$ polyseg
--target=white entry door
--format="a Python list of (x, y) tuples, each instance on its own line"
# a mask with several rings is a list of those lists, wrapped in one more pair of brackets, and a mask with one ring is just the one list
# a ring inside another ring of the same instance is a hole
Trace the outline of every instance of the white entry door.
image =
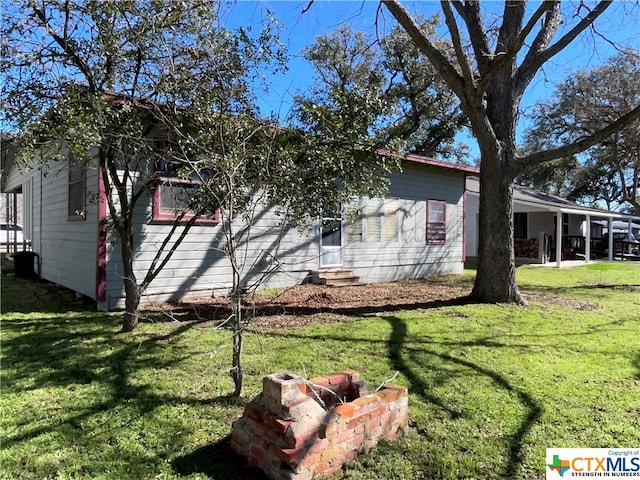
[(320, 267), (341, 266), (343, 262), (342, 254), (343, 248), (343, 222), (342, 218), (323, 218), (321, 223), (320, 234)]

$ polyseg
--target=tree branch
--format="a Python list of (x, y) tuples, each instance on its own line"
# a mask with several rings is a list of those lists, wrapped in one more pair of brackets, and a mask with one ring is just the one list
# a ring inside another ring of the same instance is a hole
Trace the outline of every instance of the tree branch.
[(475, 87), (475, 81), (473, 75), (472, 68), (463, 47), (459, 30), (450, 5), (448, 1), (442, 0), (441, 4), (445, 17), (445, 21), (451, 35), (452, 40), (457, 59), (461, 69), (466, 85), (470, 88)]
[(517, 79), (517, 87), (518, 91), (522, 91), (543, 64), (566, 47), (580, 34), (585, 30), (612, 4), (612, 0), (606, 0), (599, 2), (593, 10), (554, 44), (548, 47), (547, 46), (556, 32), (561, 23), (560, 12), (560, 2), (556, 0), (548, 14), (544, 26), (538, 34), (533, 44), (518, 70)]
[(488, 72), (493, 54), (486, 33), (483, 20), (480, 11), (480, 4), (476, 1), (467, 1), (464, 5), (458, 0), (451, 2), (458, 13), (463, 19), (467, 27), (474, 52), (479, 72), (482, 78)]
[[(78, 54), (74, 49), (72, 45), (73, 41), (65, 36), (64, 37), (60, 35), (52, 28), (47, 19), (45, 12), (37, 6), (35, 0), (29, 0), (29, 4), (37, 18), (39, 19), (42, 25), (54, 41), (58, 44), (65, 54), (82, 73), (88, 83), (91, 92), (97, 92), (97, 86), (94, 80), (89, 66)], [(67, 27), (65, 22), (64, 30), (66, 31)]]
[(540, 151), (523, 157), (518, 157), (515, 162), (516, 168), (520, 168), (526, 166), (539, 164), (548, 161), (578, 153), (602, 141), (625, 126), (640, 118), (640, 105), (632, 110), (604, 128), (576, 141), (566, 145), (544, 151)]
[(549, 11), (554, 6), (554, 2), (550, 1), (544, 1), (538, 8), (530, 18), (526, 25), (521, 31), (513, 46), (499, 56), (492, 56), (490, 64), (490, 69), (484, 73), (481, 72), (482, 78), (478, 86), (478, 91), (481, 95), (486, 89), (491, 80), (500, 69), (515, 58), (525, 43), (526, 39), (533, 29), (535, 25), (545, 12)]
[(383, 4), (410, 36), (416, 45), (425, 55), (440, 74), (452, 90), (461, 98), (465, 98), (464, 85), (464, 81), (454, 67), (439, 50), (429, 39), (425, 33), (399, 2), (396, 0), (382, 0)]

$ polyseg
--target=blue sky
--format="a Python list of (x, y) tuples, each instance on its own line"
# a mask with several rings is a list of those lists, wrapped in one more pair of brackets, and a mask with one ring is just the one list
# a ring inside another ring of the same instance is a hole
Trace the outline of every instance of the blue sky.
[[(281, 118), (285, 116), (291, 105), (291, 97), (298, 91), (303, 91), (311, 84), (312, 70), (300, 55), (301, 50), (313, 43), (316, 36), (333, 31), (344, 23), (350, 23), (354, 29), (373, 32), (391, 28), (397, 23), (384, 8), (380, 9), (381, 14), (376, 16), (380, 2), (371, 0), (359, 1), (329, 0), (316, 0), (306, 13), (301, 12), (310, 2), (268, 0), (258, 1), (240, 0), (231, 10), (228, 26), (257, 25), (269, 8), (283, 25), (282, 40), (287, 43), (290, 56), (289, 71), (274, 78), (269, 93), (259, 100), (263, 113), (276, 112)], [(536, 77), (525, 94), (521, 107), (525, 114), (536, 103), (550, 97), (553, 93), (555, 85), (580, 69), (590, 69), (605, 63), (608, 58), (616, 54), (616, 48), (608, 42), (613, 41), (619, 46), (630, 46), (640, 50), (640, 29), (638, 23), (640, 16), (640, 8), (631, 2), (617, 1), (596, 24), (598, 34), (588, 33), (578, 38), (564, 51), (552, 59)], [(425, 17), (440, 11), (439, 1), (407, 1), (403, 3), (409, 11), (422, 13)], [(463, 131), (458, 138), (471, 147), (471, 156), (477, 156), (476, 141)], [(485, 2), (488, 7), (488, 14), (497, 17), (502, 8), (502, 2)], [(565, 15), (569, 23), (578, 2), (572, 1), (565, 4)], [(531, 2), (530, 9), (536, 9), (540, 2)], [(526, 124), (525, 118), (518, 131), (522, 133)], [(441, 33), (446, 33), (446, 29), (442, 29)]]

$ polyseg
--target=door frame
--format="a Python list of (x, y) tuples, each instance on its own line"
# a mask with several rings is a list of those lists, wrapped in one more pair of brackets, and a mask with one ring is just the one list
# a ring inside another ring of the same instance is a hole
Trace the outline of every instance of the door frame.
[[(338, 267), (343, 265), (343, 255), (345, 235), (345, 221), (343, 217), (323, 217), (318, 220), (319, 254), (319, 268)], [(329, 222), (330, 221), (338, 221), (340, 233), (340, 245), (323, 245), (323, 230), (325, 222)]]

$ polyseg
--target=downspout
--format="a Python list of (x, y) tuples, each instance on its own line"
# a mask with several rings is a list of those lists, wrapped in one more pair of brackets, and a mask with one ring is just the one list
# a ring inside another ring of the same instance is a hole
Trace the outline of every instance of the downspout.
[(608, 217), (608, 259), (609, 261), (613, 261), (614, 250), (613, 231), (613, 219), (612, 217)]
[(464, 267), (464, 263), (466, 260), (466, 247), (467, 215), (467, 187), (466, 189), (467, 174), (465, 173), (463, 178), (464, 182), (463, 193), (463, 214), (462, 237), (462, 255), (463, 269)]
[(42, 253), (43, 253), (43, 195), (43, 174), (42, 167), (39, 167), (40, 175), (40, 181), (39, 190), (40, 196), (38, 204), (39, 204), (39, 245), (38, 266), (38, 277), (41, 278), (41, 274), (43, 257)]

